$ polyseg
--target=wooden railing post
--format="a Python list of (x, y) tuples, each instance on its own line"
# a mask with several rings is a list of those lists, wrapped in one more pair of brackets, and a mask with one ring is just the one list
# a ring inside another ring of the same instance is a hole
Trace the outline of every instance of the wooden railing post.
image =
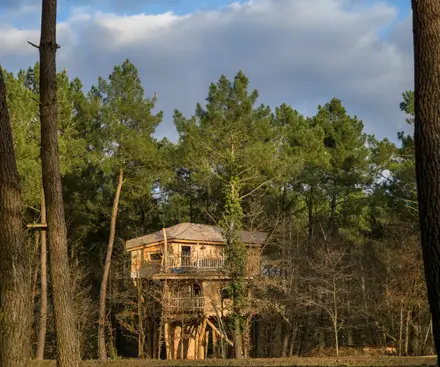
[(164, 246), (164, 271), (167, 272), (168, 252), (167, 239), (166, 232), (165, 228), (163, 228)]

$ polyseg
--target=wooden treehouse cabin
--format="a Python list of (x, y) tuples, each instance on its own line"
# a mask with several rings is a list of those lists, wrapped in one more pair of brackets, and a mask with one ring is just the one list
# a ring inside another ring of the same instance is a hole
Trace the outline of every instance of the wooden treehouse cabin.
[[(228, 278), (225, 272), (225, 241), (222, 229), (215, 226), (187, 223), (182, 223), (157, 232), (126, 241), (126, 250), (131, 253), (131, 277), (135, 283), (148, 281), (160, 284), (161, 294), (160, 305), (161, 319), (158, 327), (153, 328), (155, 332), (150, 339), (148, 349), (155, 351), (159, 345), (165, 344), (165, 358), (170, 359), (203, 359), (210, 355), (215, 357), (230, 354), (232, 343), (225, 330), (225, 324), (232, 305), (228, 295)], [(261, 273), (261, 248), (266, 237), (266, 233), (242, 231), (239, 237), (246, 247), (247, 275), (248, 279)]]

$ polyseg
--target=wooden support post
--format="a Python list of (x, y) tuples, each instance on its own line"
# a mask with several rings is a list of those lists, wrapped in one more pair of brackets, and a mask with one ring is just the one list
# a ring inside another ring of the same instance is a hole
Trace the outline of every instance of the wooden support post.
[(184, 324), (182, 321), (181, 330), (181, 336), (180, 338), (181, 342), (180, 353), (180, 359), (184, 359), (184, 349), (185, 345), (184, 332)]
[(181, 334), (182, 336), (181, 325), (182, 324), (176, 324), (173, 329), (174, 329), (173, 334), (172, 332), (173, 337), (172, 344), (173, 355), (173, 359), (179, 359), (179, 348), (181, 347), (182, 341)]
[(199, 345), (198, 349), (198, 353), (197, 355), (198, 359), (204, 359), (205, 352), (204, 351), (204, 344), (205, 332), (207, 323), (207, 319), (205, 317), (202, 324), (201, 323), (201, 328), (198, 340), (198, 345)]
[(209, 333), (210, 335), (209, 331), (206, 331), (205, 334), (205, 347), (204, 345), (205, 351), (205, 360), (208, 356), (209, 340)]
[(188, 332), (188, 344), (186, 358), (191, 360), (196, 359), (195, 351), (196, 341), (196, 327), (194, 326), (190, 326)]
[(194, 359), (198, 359), (198, 355), (199, 345), (198, 341), (199, 337), (200, 325), (199, 323), (195, 329), (194, 349)]
[(212, 337), (213, 353), (213, 358), (218, 358), (218, 354), (217, 349), (218, 348), (217, 343), (217, 333), (212, 330)]
[(164, 327), (164, 334), (166, 353), (166, 360), (171, 359), (170, 340), (169, 342), (170, 337), (169, 328), (169, 323), (167, 322), (165, 322)]
[(167, 237), (165, 228), (163, 228), (164, 246), (164, 271), (167, 272), (168, 258), (168, 250)]

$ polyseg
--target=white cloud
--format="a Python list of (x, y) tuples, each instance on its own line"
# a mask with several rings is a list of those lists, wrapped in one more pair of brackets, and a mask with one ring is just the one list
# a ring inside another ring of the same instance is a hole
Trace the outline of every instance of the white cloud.
[[(100, 76), (107, 77), (114, 65), (128, 58), (138, 67), (147, 94), (159, 93), (158, 107), (165, 110), (165, 120), (157, 133), (175, 137), (172, 125), (172, 112), (175, 107), (187, 114), (193, 113), (196, 102), (203, 102), (210, 82), (216, 81), (222, 73), (232, 78), (241, 68), (251, 80), (251, 87), (259, 89), (262, 102), (275, 106), (285, 101), (304, 113), (314, 113), (318, 104), (324, 104), (333, 97), (341, 98), (349, 113), (358, 115), (365, 123), (367, 132), (394, 138), (397, 131), (405, 125), (399, 106), (402, 91), (412, 88), (412, 50), (407, 40), (410, 23), (406, 21), (394, 26), (396, 9), (386, 4), (366, 5), (347, 0), (253, 0), (242, 4), (234, 4), (221, 10), (201, 11), (183, 16), (166, 13), (159, 15), (142, 14), (127, 16), (105, 13), (87, 14), (79, 10), (64, 23), (59, 25), (59, 42), (61, 46), (58, 62), (60, 68), (67, 67), (70, 76), (79, 76), (88, 87)], [(8, 30), (19, 34), (12, 39), (0, 28), (0, 45), (6, 39), (9, 46), (1, 49), (0, 56), (6, 57), (5, 67), (12, 69), (28, 60), (20, 50), (26, 47), (25, 42), (35, 31)], [(381, 39), (379, 32), (386, 29), (390, 32), (387, 39)], [(19, 63), (11, 61), (21, 59)]]
[(18, 29), (11, 27), (0, 27), (0, 57), (3, 57), (13, 55), (18, 57), (24, 55), (31, 53), (33, 50), (27, 45), (27, 41), (34, 38), (39, 36), (39, 32), (35, 30), (26, 30)]

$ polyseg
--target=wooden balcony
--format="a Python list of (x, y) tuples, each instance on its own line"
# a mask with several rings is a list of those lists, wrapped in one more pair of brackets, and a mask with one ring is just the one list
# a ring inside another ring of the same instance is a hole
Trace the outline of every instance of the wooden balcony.
[(159, 276), (167, 274), (172, 275), (202, 273), (207, 273), (206, 275), (220, 274), (222, 269), (224, 268), (225, 262), (224, 258), (203, 258), (194, 260), (189, 257), (182, 256), (176, 257), (169, 256), (167, 259), (166, 267), (163, 263), (157, 262), (144, 262), (138, 269), (134, 269), (131, 273), (131, 278), (150, 278), (155, 275), (159, 275)]
[(178, 257), (168, 257), (166, 267), (164, 267), (164, 271), (168, 273), (177, 273), (175, 274), (183, 273), (203, 271), (218, 271), (224, 268), (224, 258), (203, 258), (194, 260), (189, 257), (183, 256)]
[(180, 313), (202, 313), (204, 310), (204, 297), (195, 297), (187, 296), (185, 297), (171, 297), (165, 298), (163, 304), (166, 312), (173, 314)]

